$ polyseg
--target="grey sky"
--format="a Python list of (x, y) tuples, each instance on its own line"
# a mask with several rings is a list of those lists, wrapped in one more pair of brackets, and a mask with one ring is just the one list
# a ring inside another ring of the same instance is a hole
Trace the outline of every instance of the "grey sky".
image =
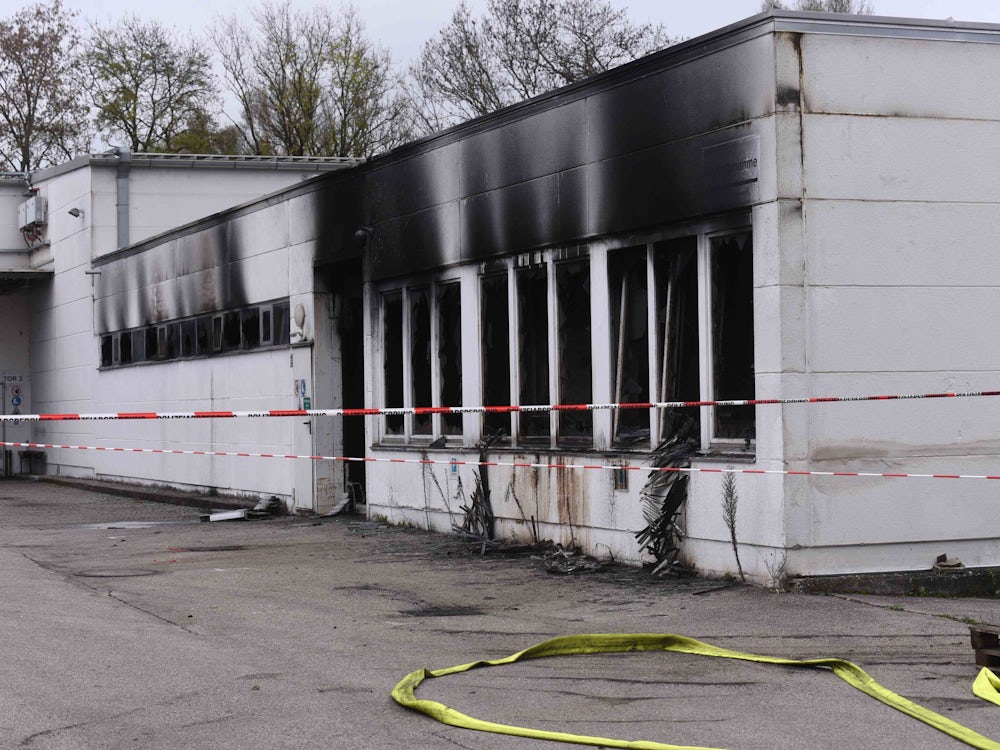
[[(459, 0), (354, 0), (365, 19), (370, 36), (388, 47), (397, 63), (406, 64), (415, 58), (422, 43), (446, 23)], [(245, 0), (173, 0), (163, 3), (138, 4), (131, 0), (63, 0), (66, 6), (80, 11), (83, 19), (106, 22), (115, 20), (130, 10), (145, 18), (155, 18), (182, 31), (201, 32), (215, 16), (243, 12), (256, 3)], [(760, 8), (760, 0), (710, 0), (692, 3), (676, 3), (663, 0), (612, 0), (615, 4), (627, 6), (634, 21), (662, 21), (671, 36), (693, 37), (755, 14)], [(1000, 23), (1000, 5), (993, 0), (872, 0), (879, 15), (942, 19), (953, 16), (956, 20)], [(0, 0), (0, 16), (7, 17), (24, 5), (24, 0)], [(294, 6), (304, 8), (316, 4), (315, 0), (292, 0)], [(483, 7), (486, 0), (472, 0), (473, 7)]]

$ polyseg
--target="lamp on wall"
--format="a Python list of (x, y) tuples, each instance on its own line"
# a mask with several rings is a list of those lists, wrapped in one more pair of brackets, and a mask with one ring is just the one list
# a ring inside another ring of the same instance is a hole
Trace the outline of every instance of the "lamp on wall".
[(83, 217), (85, 214), (85, 210), (75, 207), (70, 209), (69, 209), (67, 213), (75, 218)]
[(354, 240), (355, 244), (358, 249), (364, 249), (368, 244), (373, 234), (373, 227), (368, 225), (362, 225), (354, 232)]

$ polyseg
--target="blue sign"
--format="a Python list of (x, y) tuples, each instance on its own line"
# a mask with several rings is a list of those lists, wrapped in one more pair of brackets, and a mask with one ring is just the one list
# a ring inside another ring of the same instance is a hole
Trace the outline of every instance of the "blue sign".
[(23, 400), (19, 397), (16, 396), (11, 399), (11, 404), (16, 407), (21, 405)]

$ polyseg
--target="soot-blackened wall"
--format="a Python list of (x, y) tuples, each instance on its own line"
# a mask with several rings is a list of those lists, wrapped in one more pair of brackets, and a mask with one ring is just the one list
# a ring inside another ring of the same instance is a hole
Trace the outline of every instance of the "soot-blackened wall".
[(775, 111), (774, 40), (764, 19), (743, 28), (682, 44), (595, 78), (465, 125), (378, 158), (350, 175), (327, 176), (319, 206), (320, 253), (330, 262), (357, 253), (352, 234), (361, 225), (374, 229), (368, 245), (369, 279), (376, 280), (587, 238), (631, 231), (750, 205), (756, 200), (761, 118)]

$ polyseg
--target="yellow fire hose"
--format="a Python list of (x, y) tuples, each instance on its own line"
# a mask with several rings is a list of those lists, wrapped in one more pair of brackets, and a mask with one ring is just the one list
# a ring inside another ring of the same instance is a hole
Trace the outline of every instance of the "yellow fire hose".
[[(425, 678), (445, 676), (483, 667), (498, 666), (531, 659), (556, 656), (649, 651), (667, 651), (794, 667), (827, 668), (847, 683), (870, 696), (975, 748), (986, 750), (1000, 750), (1000, 743), (902, 697), (879, 684), (858, 666), (845, 660), (833, 658), (798, 660), (744, 653), (718, 647), (683, 636), (670, 634), (581, 634), (550, 639), (504, 658), (482, 661), (436, 670), (419, 669), (404, 677), (392, 691), (392, 698), (402, 706), (425, 714), (445, 724), (462, 728), (537, 739), (611, 748), (625, 748), (631, 750), (718, 750), (714, 748), (672, 745), (653, 741), (630, 741), (534, 729), (479, 720), (434, 701), (415, 698), (415, 690)], [(973, 692), (980, 698), (1000, 705), (1000, 678), (983, 668), (973, 685)]]

